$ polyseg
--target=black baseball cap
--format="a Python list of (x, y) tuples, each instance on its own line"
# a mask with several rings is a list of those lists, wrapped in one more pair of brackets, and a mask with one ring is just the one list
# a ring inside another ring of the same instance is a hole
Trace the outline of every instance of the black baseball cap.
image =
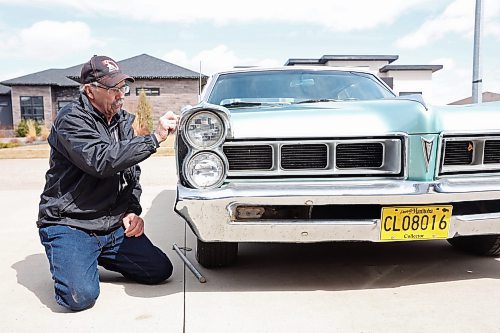
[(131, 82), (135, 82), (133, 78), (123, 73), (116, 62), (109, 57), (105, 56), (100, 56), (94, 55), (88, 62), (84, 64), (81, 71), (80, 82), (84, 84), (96, 82), (108, 87), (113, 87), (123, 80), (127, 80)]

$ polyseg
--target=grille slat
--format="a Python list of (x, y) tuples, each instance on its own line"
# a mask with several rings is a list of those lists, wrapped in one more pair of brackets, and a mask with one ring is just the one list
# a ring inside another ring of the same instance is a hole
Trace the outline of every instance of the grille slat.
[(299, 144), (295, 145), (283, 145), (281, 148), (281, 167), (285, 170), (310, 169), (325, 169), (328, 163), (328, 155), (327, 157), (328, 147), (324, 144), (305, 144), (303, 145)]
[(484, 163), (487, 164), (496, 163), (500, 163), (500, 140), (487, 140), (485, 144), (484, 159)]
[(271, 169), (273, 164), (272, 153), (272, 147), (268, 145), (246, 145), (244, 146), (224, 146), (223, 151), (227, 158), (229, 163), (229, 170), (267, 170)]
[(338, 144), (336, 147), (336, 164), (337, 168), (378, 168), (382, 166), (383, 162), (383, 145), (380, 143), (358, 143), (354, 144)]
[(470, 141), (446, 141), (444, 160), (444, 165), (468, 165), (472, 163), (473, 155), (473, 143)]

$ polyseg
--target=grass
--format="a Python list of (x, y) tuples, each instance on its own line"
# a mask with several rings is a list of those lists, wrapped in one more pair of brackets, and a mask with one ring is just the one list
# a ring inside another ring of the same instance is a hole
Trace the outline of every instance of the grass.
[[(5, 149), (0, 149), (0, 159), (19, 159), (42, 158), (48, 158), (50, 153), (50, 146), (47, 144), (40, 144), (32, 145), (28, 144), (26, 145), (18, 145), (14, 147), (5, 147)], [(171, 156), (175, 154), (174, 148), (174, 136), (169, 136), (166, 141), (163, 142), (157, 152), (152, 156)], [(14, 143), (7, 143), (1, 145), (9, 145)]]

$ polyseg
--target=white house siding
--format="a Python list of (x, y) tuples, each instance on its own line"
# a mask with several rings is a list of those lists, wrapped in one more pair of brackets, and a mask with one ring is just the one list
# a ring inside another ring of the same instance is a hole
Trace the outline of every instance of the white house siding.
[(383, 67), (389, 63), (388, 61), (363, 61), (343, 60), (330, 60), (332, 61), (328, 61), (324, 64), (327, 66), (336, 67), (357, 67), (362, 68), (371, 72), (378, 75), (379, 73), (379, 69)]
[(387, 77), (393, 77), (393, 89), (398, 95), (402, 92), (421, 92), (425, 101), (428, 103), (432, 104), (433, 100), (432, 81), (432, 71), (430, 70), (425, 71), (419, 70), (420, 71), (408, 70), (404, 70), (402, 71), (390, 71), (380, 74), (386, 74)]

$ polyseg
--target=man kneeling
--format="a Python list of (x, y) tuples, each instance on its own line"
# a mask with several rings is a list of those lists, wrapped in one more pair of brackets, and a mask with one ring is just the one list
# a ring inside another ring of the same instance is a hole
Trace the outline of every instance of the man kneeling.
[(134, 116), (121, 109), (125, 95), (130, 89), (127, 83), (134, 82), (133, 78), (123, 73), (116, 62), (106, 56), (93, 56), (82, 68), (79, 100), (65, 106), (59, 111), (52, 128), (48, 141), (51, 148), (50, 157), (50, 167), (46, 174), (46, 183), (41, 198), (37, 224), (41, 241), (45, 248), (55, 288), (55, 297), (58, 304), (75, 311), (92, 307), (99, 295), (99, 282), (98, 265), (121, 274), (127, 278), (143, 284), (155, 284), (170, 278), (173, 268), (169, 258), (144, 235), (144, 222), (140, 215), (142, 211), (140, 204), (141, 187), (139, 182), (140, 170), (138, 163), (152, 155), (169, 134), (175, 132), (179, 117), (170, 112), (161, 117), (153, 135), (135, 136), (132, 126)]

